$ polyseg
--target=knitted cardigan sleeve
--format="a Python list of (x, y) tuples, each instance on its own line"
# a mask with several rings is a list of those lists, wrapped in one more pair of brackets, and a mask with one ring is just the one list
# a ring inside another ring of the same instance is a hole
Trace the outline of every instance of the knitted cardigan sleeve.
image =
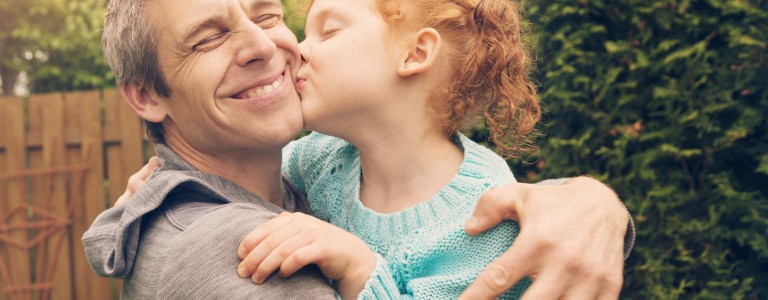
[[(317, 186), (324, 184), (323, 179), (325, 174), (333, 172), (340, 158), (339, 152), (349, 150), (350, 145), (341, 139), (313, 132), (306, 136), (290, 143), (283, 150), (282, 174), (295, 186), (296, 190), (308, 196), (323, 188)], [(329, 220), (336, 212), (338, 204), (323, 197), (307, 197), (314, 216), (323, 220)]]

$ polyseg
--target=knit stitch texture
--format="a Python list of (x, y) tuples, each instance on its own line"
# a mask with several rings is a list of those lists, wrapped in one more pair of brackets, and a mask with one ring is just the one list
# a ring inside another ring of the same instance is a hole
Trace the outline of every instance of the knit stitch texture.
[[(515, 180), (505, 161), (496, 154), (459, 134), (454, 142), (464, 150), (464, 160), (452, 181), (431, 198), (412, 207), (396, 213), (379, 213), (364, 206), (359, 199), (361, 171), (358, 150), (344, 140), (315, 133), (290, 144), (284, 151), (283, 174), (291, 180), (299, 191), (305, 193), (316, 216), (358, 236), (377, 254), (377, 264), (358, 299), (394, 299), (405, 298), (428, 299), (453, 299), (459, 296), (493, 260), (509, 248), (520, 230), (516, 223), (507, 221), (477, 237), (464, 234), (463, 225), (470, 216), (481, 194), (489, 189), (509, 183)], [(503, 295), (500, 299), (518, 299), (531, 282), (527, 277)]]

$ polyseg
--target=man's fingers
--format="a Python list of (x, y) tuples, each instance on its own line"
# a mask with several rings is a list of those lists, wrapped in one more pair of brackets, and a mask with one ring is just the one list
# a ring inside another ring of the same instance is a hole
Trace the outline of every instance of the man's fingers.
[(495, 299), (508, 290), (521, 279), (526, 276), (529, 271), (536, 266), (531, 265), (535, 258), (522, 247), (526, 246), (519, 239), (512, 247), (500, 256), (480, 274), (476, 280), (463, 292), (459, 299), (465, 300), (472, 299)]
[[(593, 299), (597, 299), (597, 296), (600, 291), (600, 285), (595, 281), (583, 281), (585, 282), (580, 282), (576, 285), (572, 285), (563, 290), (562, 295), (558, 295), (564, 300), (572, 300)], [(531, 298), (534, 299), (540, 299), (538, 298)]]
[(622, 289), (623, 283), (623, 276), (622, 272), (623, 268), (623, 260), (622, 260), (616, 264), (616, 271), (612, 272), (608, 274), (604, 274), (599, 280), (600, 288), (597, 295), (594, 299), (603, 300), (611, 300), (618, 299), (620, 295)]
[(517, 220), (517, 211), (520, 204), (518, 200), (523, 199), (518, 193), (524, 193), (527, 187), (523, 184), (512, 184), (492, 189), (483, 194), (479, 199), (471, 218), (467, 222), (464, 227), (466, 233), (472, 235), (478, 234), (497, 225), (504, 220)]
[[(525, 292), (520, 300), (556, 299), (559, 299), (564, 293), (566, 286), (565, 279), (554, 277), (544, 277), (540, 278), (537, 278)], [(592, 298), (584, 298), (588, 300)]]

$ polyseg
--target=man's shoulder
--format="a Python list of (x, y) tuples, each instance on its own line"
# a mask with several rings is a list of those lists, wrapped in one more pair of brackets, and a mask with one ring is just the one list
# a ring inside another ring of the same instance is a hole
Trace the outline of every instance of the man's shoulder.
[[(307, 297), (334, 298), (335, 294), (326, 281), (317, 270), (309, 270), (289, 279), (271, 279), (263, 286), (255, 285), (248, 280), (239, 278), (235, 271), (240, 261), (236, 254), (237, 247), (247, 233), (277, 214), (260, 206), (243, 203), (191, 203), (187, 202), (180, 205), (169, 205), (157, 211), (148, 222), (147, 234), (142, 236), (141, 246), (144, 251), (138, 260), (137, 268), (144, 267), (156, 275), (138, 270), (131, 277), (132, 284), (125, 287), (132, 289), (124, 292), (143, 293), (139, 290), (149, 289), (155, 292), (153, 298), (164, 299), (188, 298), (192, 299), (209, 298), (237, 299), (242, 298), (303, 298)], [(154, 249), (157, 253), (146, 253), (147, 245), (158, 245)], [(198, 210), (190, 213), (190, 207)]]

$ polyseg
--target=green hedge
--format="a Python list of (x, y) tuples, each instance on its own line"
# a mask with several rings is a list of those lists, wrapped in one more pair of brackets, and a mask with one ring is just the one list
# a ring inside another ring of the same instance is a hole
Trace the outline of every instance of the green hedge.
[[(640, 299), (700, 298), (705, 299), (768, 299), (768, 120), (768, 1), (581, 0), (577, 1), (526, 1), (536, 38), (538, 73), (545, 112), (541, 150), (534, 164), (511, 163), (523, 181), (586, 174), (599, 178), (614, 187), (631, 211), (638, 226), (637, 246), (626, 264), (623, 298)], [(477, 131), (473, 136), (480, 137), (485, 133)]]

